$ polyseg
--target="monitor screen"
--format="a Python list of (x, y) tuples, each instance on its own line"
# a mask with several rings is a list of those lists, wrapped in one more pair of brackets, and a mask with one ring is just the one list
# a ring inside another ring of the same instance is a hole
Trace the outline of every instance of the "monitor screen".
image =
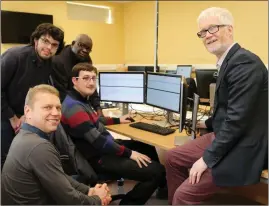
[(171, 111), (179, 113), (180, 109), (181, 86), (182, 77), (178, 75), (165, 74), (157, 73), (147, 73), (146, 100), (146, 104), (165, 109), (169, 111)]
[(184, 76), (186, 78), (190, 78), (191, 76), (192, 69), (192, 65), (177, 65), (177, 69), (176, 74), (179, 75)]
[(99, 72), (99, 90), (100, 100), (103, 101), (117, 102), (130, 103), (144, 103), (144, 87), (145, 83), (144, 78), (144, 72)]
[(209, 88), (211, 83), (216, 83), (216, 79), (217, 69), (198, 69), (194, 72), (196, 72), (197, 92), (197, 94), (201, 97), (199, 98), (209, 99), (210, 97), (210, 92)]
[(30, 43), (30, 37), (31, 35), (39, 24), (44, 23), (53, 23), (53, 17), (52, 15), (48, 15), (31, 13), (17, 12), (9, 11), (1, 11), (1, 37), (2, 43), (15, 43), (26, 44)]

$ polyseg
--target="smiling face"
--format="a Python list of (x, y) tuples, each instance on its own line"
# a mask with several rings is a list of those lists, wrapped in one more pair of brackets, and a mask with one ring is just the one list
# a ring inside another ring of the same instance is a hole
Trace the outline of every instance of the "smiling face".
[(200, 32), (197, 33), (204, 34), (201, 38), (203, 42), (204, 45), (209, 52), (215, 55), (219, 58), (220, 58), (223, 53), (233, 44), (233, 27), (230, 25), (226, 25), (222, 24), (219, 18), (215, 16), (209, 16), (209, 17), (201, 19), (199, 22), (199, 28)]
[(24, 111), (26, 119), (26, 122), (31, 125), (36, 127), (46, 133), (48, 133), (52, 132), (56, 130), (61, 118), (61, 105), (59, 97), (54, 94), (53, 94), (46, 92), (37, 92), (34, 96), (31, 104), (27, 105), (25, 105)]

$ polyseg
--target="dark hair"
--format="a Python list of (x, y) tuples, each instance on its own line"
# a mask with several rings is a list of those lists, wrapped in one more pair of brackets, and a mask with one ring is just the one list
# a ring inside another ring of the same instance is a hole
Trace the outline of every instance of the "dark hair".
[(43, 23), (39, 25), (38, 25), (34, 32), (32, 34), (30, 38), (30, 43), (33, 47), (35, 43), (34, 42), (35, 39), (39, 39), (42, 35), (49, 35), (55, 40), (59, 42), (59, 46), (57, 50), (56, 55), (60, 53), (64, 47), (64, 32), (59, 28), (50, 23)]
[(82, 71), (87, 71), (92, 72), (92, 71), (96, 73), (97, 75), (97, 70), (94, 66), (89, 63), (83, 62), (85, 63), (79, 63), (75, 65), (72, 69), (72, 77), (78, 77), (81, 70)]

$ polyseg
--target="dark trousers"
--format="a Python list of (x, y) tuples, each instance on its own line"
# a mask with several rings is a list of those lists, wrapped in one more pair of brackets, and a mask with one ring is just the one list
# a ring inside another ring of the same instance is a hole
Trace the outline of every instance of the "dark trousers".
[(204, 151), (211, 143), (215, 137), (213, 133), (209, 133), (202, 136), (181, 146), (179, 146), (171, 150), (166, 153), (166, 160), (165, 165), (167, 177), (168, 191), (168, 198), (169, 204), (178, 205), (188, 205), (201, 204), (205, 200), (210, 197), (220, 189), (213, 183), (213, 179), (211, 169), (207, 169), (202, 175), (199, 183), (193, 184), (193, 185), (189, 183), (189, 170), (195, 162), (203, 156)]
[[(145, 204), (157, 188), (166, 184), (165, 174), (165, 170), (163, 166), (159, 163), (153, 160), (151, 164), (150, 162), (147, 167), (143, 166), (141, 169), (138, 165), (137, 162), (127, 158), (109, 155), (104, 155), (99, 159), (91, 161), (91, 166), (92, 165), (97, 174), (108, 174), (108, 176), (114, 176), (120, 178), (122, 177), (128, 179), (138, 181), (138, 182), (131, 191), (127, 193), (123, 199), (121, 200), (120, 205), (140, 205)], [(158, 157), (156, 152), (155, 147), (139, 142), (131, 140), (120, 140), (119, 143), (129, 148), (129, 149), (137, 151), (149, 156), (150, 157), (158, 161)], [(141, 151), (143, 147), (143, 151)]]
[(14, 137), (15, 137), (15, 133), (11, 125), (9, 120), (1, 120), (1, 171), (2, 169), (7, 156), (9, 149)]

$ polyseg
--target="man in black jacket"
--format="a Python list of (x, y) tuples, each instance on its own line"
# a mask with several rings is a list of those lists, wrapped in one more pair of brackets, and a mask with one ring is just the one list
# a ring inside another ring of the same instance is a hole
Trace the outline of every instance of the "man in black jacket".
[[(169, 203), (176, 204), (199, 204), (204, 200), (213, 194), (222, 186), (241, 186), (259, 183), (267, 152), (268, 144), (268, 72), (265, 66), (259, 57), (233, 41), (233, 18), (230, 12), (226, 9), (213, 7), (203, 11), (198, 18), (198, 22), (200, 31), (196, 34), (202, 39), (203, 43), (208, 51), (217, 57), (217, 67), (219, 71), (216, 87), (214, 110), (212, 117), (212, 124), (213, 132), (200, 137), (186, 144), (171, 150), (167, 154), (166, 166), (169, 197)], [(211, 125), (210, 120), (206, 122), (208, 127)]]
[(8, 49), (1, 57), (1, 132), (1, 168), (2, 168), (11, 143), (15, 135), (19, 130), (21, 125), (24, 120), (24, 103), (26, 95), (30, 87), (43, 83), (47, 83), (52, 70), (52, 66), (51, 57), (61, 50), (63, 47), (64, 32), (56, 26), (48, 23), (45, 23), (38, 26), (31, 36), (30, 41), (30, 45)]
[[(92, 60), (89, 54), (92, 50), (93, 45), (92, 40), (88, 35), (84, 34), (79, 34), (76, 38), (71, 45), (67, 45), (60, 54), (54, 57), (53, 60), (54, 65), (52, 75), (53, 82), (55, 87), (59, 90), (60, 94), (61, 101), (63, 101), (66, 95), (66, 91), (73, 89), (73, 84), (71, 79), (71, 75), (72, 69), (77, 63), (81, 63), (86, 62), (92, 64)], [(92, 105), (99, 115), (103, 115), (100, 105), (100, 99), (96, 90), (89, 100), (90, 104)]]

